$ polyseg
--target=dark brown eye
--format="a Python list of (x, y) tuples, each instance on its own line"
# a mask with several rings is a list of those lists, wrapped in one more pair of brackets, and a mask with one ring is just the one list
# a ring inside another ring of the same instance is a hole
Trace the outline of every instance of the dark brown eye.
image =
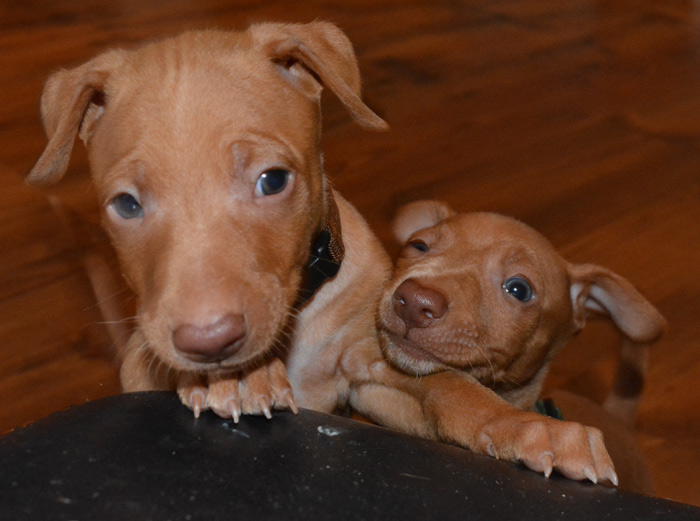
[(424, 253), (428, 251), (429, 249), (426, 243), (420, 240), (414, 240), (410, 242), (409, 241), (409, 245), (415, 249), (419, 251)]
[(533, 298), (534, 292), (529, 282), (522, 277), (513, 277), (503, 282), (502, 288), (511, 296), (522, 302), (528, 302)]

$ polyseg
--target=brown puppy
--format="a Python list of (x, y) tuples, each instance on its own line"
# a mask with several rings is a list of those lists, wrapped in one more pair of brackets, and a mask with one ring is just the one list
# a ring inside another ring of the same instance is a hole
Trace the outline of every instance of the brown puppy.
[[(348, 253), (343, 272), (322, 292), (340, 294), (355, 275), (356, 247), (377, 252), (377, 280), (383, 280), (387, 264), (380, 247), (360, 217), (332, 191), (323, 170), (319, 147), (321, 82), (337, 95), (362, 126), (381, 130), (387, 125), (361, 102), (359, 73), (352, 48), (344, 34), (329, 23), (303, 25), (261, 24), (239, 33), (209, 31), (188, 33), (132, 51), (109, 51), (72, 70), (59, 71), (48, 80), (42, 99), (42, 115), (50, 143), (27, 179), (31, 184), (52, 184), (64, 176), (76, 134), (88, 148), (91, 171), (103, 211), (103, 222), (116, 248), (125, 277), (139, 299), (138, 324), (123, 354), (122, 381), (125, 390), (178, 389), (184, 402), (197, 412), (210, 407), (222, 415), (236, 418), (242, 413), (270, 413), (270, 408), (295, 407), (285, 369), (274, 353), (299, 343), (316, 346), (327, 341), (323, 334), (335, 333), (334, 341), (345, 347), (367, 331), (338, 333), (331, 321), (322, 328), (313, 328), (314, 304), (299, 312), (296, 306), (312, 246), (325, 228), (334, 233), (330, 247), (345, 242)], [(374, 298), (376, 290), (360, 288), (354, 293), (360, 302)], [(356, 310), (350, 304), (335, 321), (346, 325)]]
[[(137, 326), (124, 350), (121, 374), (124, 390), (173, 389), (196, 414), (208, 407), (221, 416), (237, 418), (242, 413), (270, 415), (270, 408), (294, 407), (289, 381), (298, 405), (325, 412), (350, 406), (382, 425), (524, 462), (531, 468), (549, 474), (554, 467), (572, 479), (617, 480), (599, 431), (568, 422), (557, 422), (515, 409), (469, 377), (448, 371), (418, 381), (386, 364), (379, 347), (375, 318), (381, 290), (390, 273), (390, 261), (358, 212), (329, 187), (319, 151), (321, 86), (325, 86), (338, 96), (358, 122), (371, 129), (387, 126), (359, 100), (359, 71), (348, 39), (334, 26), (323, 22), (304, 25), (262, 24), (240, 33), (192, 32), (132, 51), (110, 51), (75, 69), (58, 72), (48, 80), (41, 103), (49, 144), (27, 179), (34, 184), (51, 184), (64, 176), (76, 134), (86, 145), (106, 228), (119, 255), (122, 270), (138, 299)], [(87, 262), (97, 293), (110, 291), (101, 262)], [(102, 306), (106, 316), (116, 312), (114, 306)], [(104, 317), (117, 325), (120, 317)]]
[(392, 362), (409, 373), (427, 375), (447, 370), (464, 371), (520, 409), (533, 411), (552, 357), (583, 327), (587, 316), (594, 314), (610, 318), (625, 338), (618, 382), (606, 405), (617, 419), (591, 402), (569, 393), (557, 393), (556, 398), (565, 418), (596, 426), (606, 432), (606, 443), (624, 486), (638, 491), (651, 492), (648, 474), (633, 437), (622, 424), (632, 423), (645, 371), (647, 346), (659, 338), (665, 327), (664, 318), (625, 279), (603, 268), (592, 265), (574, 265), (565, 261), (544, 237), (526, 225), (501, 215), (485, 213), (456, 214), (445, 204), (434, 201), (420, 201), (402, 208), (395, 219), (394, 230), (397, 239), (404, 244), (392, 281), (387, 287), (379, 309), (384, 351)]

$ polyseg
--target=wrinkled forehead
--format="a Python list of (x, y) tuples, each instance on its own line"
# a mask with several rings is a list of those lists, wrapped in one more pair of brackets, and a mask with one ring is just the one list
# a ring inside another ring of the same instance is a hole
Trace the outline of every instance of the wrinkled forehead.
[(303, 148), (315, 145), (317, 138), (318, 104), (294, 87), (281, 69), (255, 49), (239, 41), (242, 36), (234, 34), (195, 38), (175, 39), (151, 45), (130, 54), (110, 80), (105, 90), (106, 101), (105, 126), (109, 126), (130, 143), (129, 135), (145, 134), (156, 141), (179, 141), (181, 146), (195, 146), (199, 142), (229, 135), (234, 141), (237, 133), (243, 135), (274, 130), (275, 134), (285, 136), (292, 148)]
[(456, 262), (471, 260), (479, 260), (488, 257), (499, 261), (545, 268), (555, 277), (560, 277), (565, 271), (565, 262), (549, 241), (534, 229), (514, 219), (497, 214), (485, 213), (474, 213), (470, 214), (459, 214), (447, 219), (430, 230), (441, 249)]

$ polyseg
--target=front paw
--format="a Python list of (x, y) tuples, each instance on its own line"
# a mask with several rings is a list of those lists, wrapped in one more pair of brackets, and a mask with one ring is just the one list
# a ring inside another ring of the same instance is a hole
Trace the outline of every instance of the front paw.
[(551, 475), (552, 470), (556, 470), (568, 478), (576, 480), (588, 479), (594, 483), (609, 481), (617, 486), (618, 480), (613, 463), (605, 447), (602, 434), (598, 429), (571, 422), (552, 419), (533, 413), (525, 412), (512, 417), (502, 417), (488, 423), (479, 434), (477, 450), (500, 459), (521, 462), (529, 468), (547, 476)]
[(297, 414), (298, 411), (287, 376), (285, 367), (282, 361), (275, 358), (249, 372), (242, 372), (223, 376), (219, 375), (209, 377), (207, 384), (192, 378), (183, 378), (178, 386), (178, 393), (183, 403), (193, 410), (196, 418), (202, 410), (210, 409), (222, 418), (231, 418), (237, 423), (242, 414), (263, 415), (271, 419), (272, 410), (288, 409)]

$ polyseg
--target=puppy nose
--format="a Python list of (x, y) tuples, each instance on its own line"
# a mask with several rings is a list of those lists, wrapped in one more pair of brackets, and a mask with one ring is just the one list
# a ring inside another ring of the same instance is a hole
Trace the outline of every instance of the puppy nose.
[(394, 293), (393, 298), (393, 306), (396, 313), (404, 322), (409, 329), (414, 327), (423, 328), (430, 326), (435, 320), (440, 318), (444, 315), (448, 308), (448, 304), (446, 298), (438, 291), (421, 285), (413, 279), (408, 279), (401, 283)]
[(173, 344), (184, 356), (196, 362), (215, 362), (220, 361), (232, 355), (239, 350), (242, 344), (241, 340), (245, 337), (246, 332), (245, 317), (240, 314), (228, 314), (206, 326), (202, 327), (189, 324), (183, 324), (175, 328), (172, 335)]

